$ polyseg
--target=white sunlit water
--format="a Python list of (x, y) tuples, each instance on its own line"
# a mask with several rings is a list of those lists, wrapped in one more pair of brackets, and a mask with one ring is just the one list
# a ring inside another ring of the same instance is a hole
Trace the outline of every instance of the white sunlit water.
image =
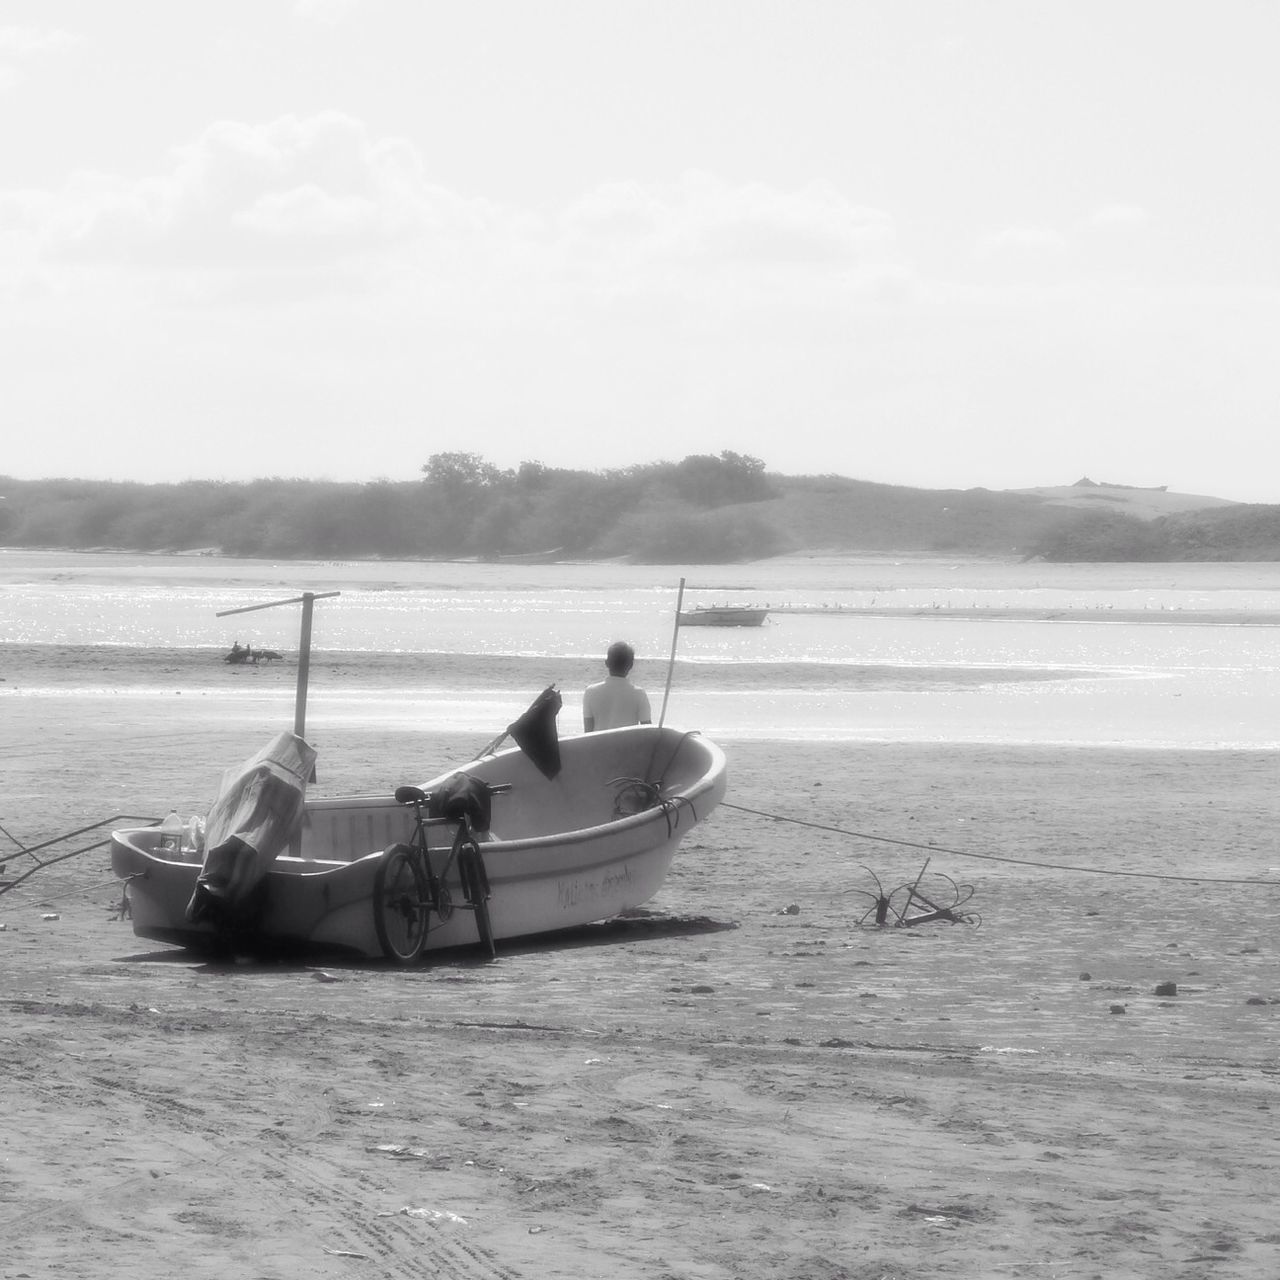
[[(628, 638), (645, 659), (665, 661), (670, 650), (677, 585), (686, 574), (685, 604), (756, 603), (774, 610), (764, 628), (681, 628), (670, 720), (724, 736), (962, 742), (1004, 742), (1272, 748), (1280, 746), (1280, 626), (1184, 624), (1197, 615), (1248, 615), (1254, 622), (1280, 620), (1280, 565), (1068, 566), (832, 559), (678, 569), (610, 564), (534, 566), (394, 563), (294, 564), (165, 557), (85, 556), (0, 552), (0, 644), (226, 650), (233, 639), (294, 654), (301, 609), (296, 604), (220, 618), (219, 612), (330, 590), (342, 594), (315, 602), (313, 644), (316, 652), (423, 655), (415, 669), (434, 670), (431, 654), (524, 657), (553, 674), (557, 660), (596, 659), (617, 636)], [(310, 715), (336, 726), (394, 724), (481, 732), (506, 723), (522, 691), (466, 680), (442, 662), (440, 682), (402, 693), (347, 677), (340, 687), (313, 686)], [(290, 693), (280, 685), (252, 689), (243, 682), (201, 702), (201, 715), (277, 715)], [(793, 677), (812, 664), (881, 667), (903, 673), (902, 687), (815, 686)], [(722, 687), (680, 681), (681, 664), (720, 664), (751, 673)], [(566, 689), (562, 727), (576, 723), (578, 690)], [(921, 673), (955, 673), (955, 683), (911, 681)], [(891, 616), (836, 612), (841, 608), (886, 610)], [(41, 690), (0, 688), (7, 696), (36, 696)], [(1010, 679), (1048, 670), (1055, 678)], [(86, 686), (79, 697), (109, 697)]]

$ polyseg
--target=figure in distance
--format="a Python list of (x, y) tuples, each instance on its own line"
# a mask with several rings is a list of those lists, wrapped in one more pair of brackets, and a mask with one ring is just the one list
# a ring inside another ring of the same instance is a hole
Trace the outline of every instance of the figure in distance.
[(609, 646), (606, 656), (607, 677), (602, 681), (589, 685), (585, 691), (583, 701), (584, 732), (590, 732), (632, 725), (651, 723), (651, 713), (647, 693), (632, 683), (630, 675), (634, 662), (634, 651), (631, 645), (623, 641), (617, 641)]

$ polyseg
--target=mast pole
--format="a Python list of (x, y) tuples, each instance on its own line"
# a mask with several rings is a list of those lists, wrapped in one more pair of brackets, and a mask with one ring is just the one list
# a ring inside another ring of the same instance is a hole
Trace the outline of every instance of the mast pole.
[(679, 585), (668, 668), (666, 679), (659, 722), (659, 729), (664, 725), (668, 699), (672, 683), (680, 624), (680, 616), (686, 579), (682, 576), (679, 581)]

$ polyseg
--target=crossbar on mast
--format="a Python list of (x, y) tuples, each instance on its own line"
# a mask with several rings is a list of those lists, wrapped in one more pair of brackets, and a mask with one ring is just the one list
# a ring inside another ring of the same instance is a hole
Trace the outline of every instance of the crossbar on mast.
[(241, 607), (216, 613), (217, 618), (269, 608), (299, 603), (303, 605), (300, 634), (297, 686), (296, 691), (294, 733), (299, 737), (305, 737), (306, 704), (309, 675), (313, 604), (315, 600), (340, 596), (340, 591), (321, 593), (304, 592), (301, 596), (283, 600)]

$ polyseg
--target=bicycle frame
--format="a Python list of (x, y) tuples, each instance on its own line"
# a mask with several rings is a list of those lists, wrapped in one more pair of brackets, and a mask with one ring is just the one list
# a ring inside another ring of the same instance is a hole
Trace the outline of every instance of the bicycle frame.
[[(450, 919), (454, 906), (445, 880), (456, 867), (465, 902), (459, 905), (474, 912), (479, 940), (493, 957), (496, 953), (488, 911), (489, 885), (480, 848), (469, 813), (464, 811), (456, 817), (431, 817), (432, 796), (415, 787), (401, 787), (395, 793), (397, 801), (414, 807), (414, 828), (408, 844), (394, 844), (385, 851), (375, 880), (373, 909), (379, 940), (386, 958), (406, 965), (416, 960), (424, 947), (432, 911), (442, 921)], [(443, 866), (437, 872), (433, 866), (428, 832), (433, 827), (454, 826), (454, 836)], [(489, 795), (509, 790), (511, 786), (502, 784), (489, 787)]]

